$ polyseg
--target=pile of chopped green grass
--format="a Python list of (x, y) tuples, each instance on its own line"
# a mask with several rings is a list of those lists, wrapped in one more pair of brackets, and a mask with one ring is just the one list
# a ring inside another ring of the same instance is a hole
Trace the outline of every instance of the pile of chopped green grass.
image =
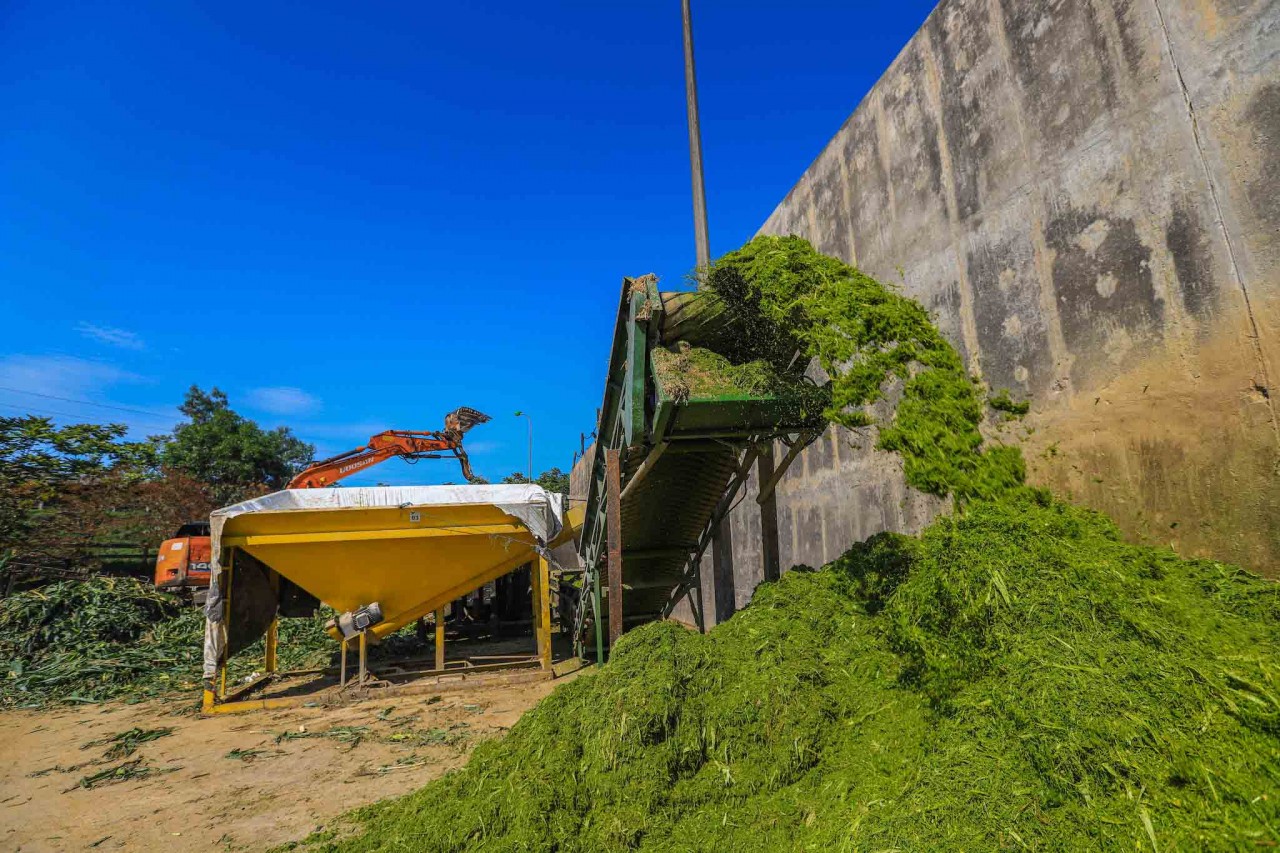
[(881, 533), (819, 571), (794, 570), (757, 589), (751, 605), (704, 636), (662, 622), (627, 633), (607, 667), (561, 687), (523, 718), (505, 739), (479, 746), (466, 767), (404, 798), (363, 808), (304, 846), (328, 850), (727, 850), (1262, 849), (1280, 842), (1280, 588), (1235, 567), (1126, 544), (1105, 518), (1023, 488), (998, 501), (974, 501), (960, 516), (940, 518), (918, 538)]
[(985, 417), (979, 386), (967, 373), (957, 352), (937, 329), (921, 305), (835, 258), (820, 254), (802, 238), (761, 236), (714, 262), (701, 286), (721, 297), (732, 317), (743, 348), (785, 370), (797, 352), (817, 359), (833, 380), (827, 418), (846, 427), (859, 428), (874, 423), (867, 407), (881, 399), (892, 384), (901, 383), (902, 394), (889, 421), (879, 425), (878, 447), (901, 455), (908, 484), (935, 495), (953, 495), (960, 501), (993, 497), (1024, 482), (1025, 466), (1019, 449), (1012, 447), (984, 447), (979, 427)]
[[(199, 686), (203, 649), (204, 611), (136, 579), (97, 577), (82, 581), (65, 581), (22, 592), (0, 602), (0, 705), (36, 707), (52, 702), (95, 702), (115, 698), (140, 699), (176, 690), (193, 690)], [(279, 658), (282, 669), (325, 665), (336, 652), (336, 643), (324, 633), (324, 624), (333, 614), (322, 610), (313, 618), (281, 620)], [(261, 666), (265, 642), (261, 640), (233, 658), (230, 676), (235, 679)]]
[(20, 593), (0, 601), (0, 664), (6, 676), (0, 680), (0, 704), (40, 705), (50, 701), (96, 701), (126, 694), (144, 696), (198, 684), (204, 619), (197, 609), (132, 578), (98, 578), (81, 581), (64, 581)]

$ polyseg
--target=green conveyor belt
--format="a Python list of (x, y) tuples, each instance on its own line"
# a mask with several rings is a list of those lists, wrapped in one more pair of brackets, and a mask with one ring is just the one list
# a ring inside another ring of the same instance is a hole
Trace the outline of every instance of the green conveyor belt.
[(715, 383), (715, 394), (702, 393), (697, 382), (675, 394), (670, 392), (680, 365), (670, 358), (654, 360), (654, 349), (694, 346), (728, 352), (739, 338), (715, 295), (702, 292), (658, 293), (654, 276), (624, 279), (594, 452), (580, 551), (589, 576), (607, 576), (607, 523), (606, 452), (613, 448), (620, 453), (623, 599), (625, 624), (664, 617), (695, 577), (693, 559), (708, 538), (708, 526), (752, 446), (778, 438), (803, 439), (826, 426), (822, 412), (830, 397), (798, 374), (773, 382), (768, 392), (754, 393)]

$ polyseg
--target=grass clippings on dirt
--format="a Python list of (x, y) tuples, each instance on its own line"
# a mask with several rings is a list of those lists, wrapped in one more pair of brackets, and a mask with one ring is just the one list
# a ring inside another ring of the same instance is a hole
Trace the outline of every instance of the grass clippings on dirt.
[(109, 761), (130, 756), (143, 744), (171, 735), (174, 730), (171, 726), (153, 729), (143, 729), (139, 727), (135, 727), (128, 730), (109, 736), (89, 741), (80, 747), (84, 750), (104, 745), (108, 747), (102, 758)]

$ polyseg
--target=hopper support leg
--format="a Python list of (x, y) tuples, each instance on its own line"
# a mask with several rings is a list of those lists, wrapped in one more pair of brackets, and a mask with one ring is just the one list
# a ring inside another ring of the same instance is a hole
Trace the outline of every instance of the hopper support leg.
[[(780, 576), (780, 564), (776, 496), (771, 487), (767, 493), (761, 493), (759, 502), (763, 574), (765, 582), (778, 580)], [(762, 442), (757, 462), (758, 483), (762, 485), (774, 483), (774, 465), (773, 442)]]
[(277, 615), (269, 624), (265, 638), (264, 670), (268, 673), (275, 673), (277, 669), (279, 616)]
[(357, 684), (363, 686), (366, 680), (367, 674), (367, 632), (362, 630), (359, 634), (358, 657), (359, 662), (358, 667), (358, 677)]
[(537, 656), (543, 671), (550, 671), (552, 663), (549, 599), (549, 565), (545, 557), (540, 556), (532, 568), (533, 625), (536, 641)]
[(435, 669), (441, 671), (445, 670), (445, 613), (442, 606), (435, 611)]

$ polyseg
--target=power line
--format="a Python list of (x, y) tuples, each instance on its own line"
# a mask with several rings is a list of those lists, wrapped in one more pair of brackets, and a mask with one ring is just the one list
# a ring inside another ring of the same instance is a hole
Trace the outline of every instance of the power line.
[[(83, 419), (83, 415), (47, 409), (15, 405), (10, 403), (0, 403), (0, 408), (4, 408), (9, 409), (15, 412), (26, 414), (37, 414), (71, 418), (79, 420)], [(149, 423), (153, 427), (160, 427), (162, 423), (158, 420), (154, 420)], [(166, 428), (172, 424), (163, 424)]]
[(45, 394), (0, 385), (0, 391), (4, 391), (72, 403), (153, 416), (167, 419), (170, 415), (153, 411), (100, 403), (91, 401)]

